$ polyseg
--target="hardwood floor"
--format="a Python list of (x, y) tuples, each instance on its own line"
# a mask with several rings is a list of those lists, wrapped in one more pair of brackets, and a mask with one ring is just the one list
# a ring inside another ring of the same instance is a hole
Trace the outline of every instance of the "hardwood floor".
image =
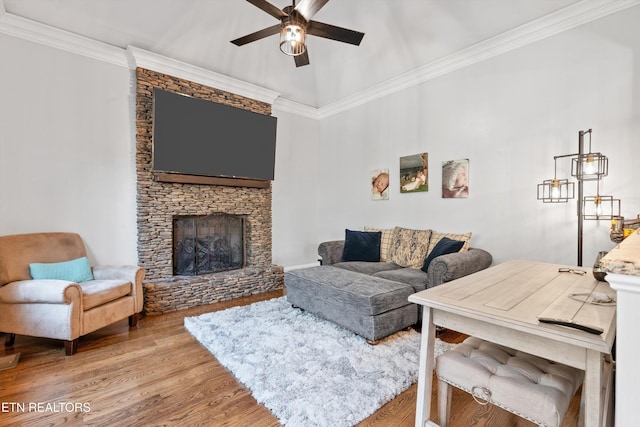
[[(263, 406), (258, 404), (247, 389), (236, 381), (226, 369), (183, 328), (183, 318), (280, 296), (282, 291), (259, 295), (166, 314), (141, 318), (136, 328), (129, 329), (127, 319), (80, 338), (78, 353), (67, 358), (61, 341), (17, 336), (13, 351), (0, 347), (0, 355), (21, 352), (20, 360), (17, 367), (0, 372), (0, 426), (80, 425), (103, 426), (279, 426), (277, 419)], [(467, 394), (454, 389), (453, 393), (451, 426), (500, 426), (529, 427), (534, 425), (496, 407), (479, 405)], [(416, 384), (362, 422), (359, 426), (410, 427), (415, 423)], [(562, 427), (574, 427), (577, 423), (579, 396), (573, 401)], [(465, 337), (447, 330), (439, 337), (450, 342), (458, 342)], [(437, 413), (435, 396), (432, 400), (432, 413)]]

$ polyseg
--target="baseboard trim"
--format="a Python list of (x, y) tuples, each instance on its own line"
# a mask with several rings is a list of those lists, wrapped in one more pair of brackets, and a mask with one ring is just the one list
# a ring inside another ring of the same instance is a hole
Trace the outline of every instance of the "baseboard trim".
[(321, 265), (320, 264), (319, 262), (314, 262), (316, 263), (311, 263), (307, 264), (284, 267), (284, 272), (305, 268), (317, 266)]

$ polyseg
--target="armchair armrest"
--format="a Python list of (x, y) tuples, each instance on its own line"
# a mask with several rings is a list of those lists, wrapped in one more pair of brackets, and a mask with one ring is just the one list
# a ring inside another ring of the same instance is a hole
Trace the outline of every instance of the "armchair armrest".
[(94, 279), (99, 280), (126, 280), (131, 282), (134, 284), (138, 282), (141, 283), (144, 277), (144, 270), (138, 266), (126, 265), (121, 266), (94, 266), (93, 271)]
[(434, 259), (429, 266), (427, 273), (427, 289), (455, 279), (460, 278), (484, 269), (490, 266), (492, 262), (492, 255), (484, 250), (476, 248), (471, 248), (467, 251), (442, 255)]
[(64, 280), (58, 280), (42, 279), (40, 280), (26, 280), (10, 282), (0, 288), (0, 303), (14, 304), (37, 303), (70, 304), (75, 302), (80, 303), (82, 298), (82, 288), (76, 283)]
[(331, 265), (342, 261), (342, 255), (343, 255), (345, 240), (338, 240), (336, 241), (329, 241), (320, 243), (318, 247), (318, 253), (322, 259), (322, 265)]
[(130, 265), (113, 266), (109, 265), (103, 266), (94, 266), (93, 271), (94, 279), (99, 280), (125, 280), (132, 283), (132, 295), (135, 298), (136, 312), (141, 312), (143, 308), (143, 289), (142, 282), (146, 273), (141, 267)]

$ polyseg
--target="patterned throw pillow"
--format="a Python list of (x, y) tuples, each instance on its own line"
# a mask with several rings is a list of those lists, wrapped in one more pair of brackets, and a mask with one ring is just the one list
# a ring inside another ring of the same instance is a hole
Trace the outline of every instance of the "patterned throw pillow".
[(380, 256), (380, 262), (387, 262), (389, 259), (389, 254), (393, 233), (393, 229), (382, 229), (369, 227), (365, 227), (364, 230), (370, 232), (374, 232), (378, 231), (382, 233), (381, 237)]
[(399, 227), (395, 227), (393, 233), (389, 256), (390, 261), (403, 267), (421, 268), (426, 257), (431, 235), (431, 230), (419, 230), (407, 229)]
[(468, 251), (472, 232), (458, 234), (452, 233), (440, 233), (434, 230), (433, 230), (430, 241), (427, 253), (427, 257), (431, 253), (440, 240), (444, 237), (446, 237), (453, 240), (464, 241), (464, 245), (458, 252), (463, 252)]

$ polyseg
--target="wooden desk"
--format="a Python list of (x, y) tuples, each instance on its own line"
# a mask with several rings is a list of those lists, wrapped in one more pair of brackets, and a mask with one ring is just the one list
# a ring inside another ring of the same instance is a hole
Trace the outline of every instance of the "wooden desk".
[[(416, 427), (435, 424), (429, 421), (434, 361), (435, 325), (441, 326), (584, 370), (583, 398), (585, 427), (605, 426), (610, 422), (612, 389), (610, 354), (616, 331), (616, 306), (588, 304), (569, 298), (569, 294), (601, 292), (615, 297), (615, 293), (606, 282), (597, 282), (588, 268), (513, 260), (412, 295), (408, 300), (423, 306), (423, 321), (416, 418)], [(567, 327), (540, 323), (537, 316), (565, 318), (602, 328), (604, 332), (598, 335)], [(584, 275), (557, 271), (567, 267), (588, 272)]]

